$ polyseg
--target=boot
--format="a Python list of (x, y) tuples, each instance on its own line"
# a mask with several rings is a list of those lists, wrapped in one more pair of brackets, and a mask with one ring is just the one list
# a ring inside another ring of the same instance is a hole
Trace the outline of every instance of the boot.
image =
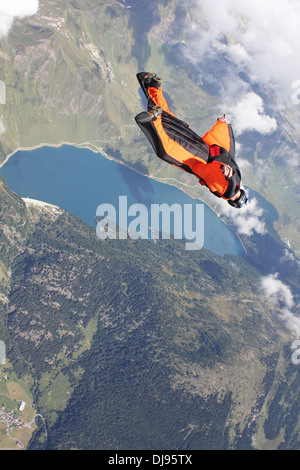
[(155, 73), (141, 72), (137, 74), (137, 78), (141, 85), (143, 84), (147, 87), (154, 87), (158, 89), (160, 88), (163, 80), (156, 75)]

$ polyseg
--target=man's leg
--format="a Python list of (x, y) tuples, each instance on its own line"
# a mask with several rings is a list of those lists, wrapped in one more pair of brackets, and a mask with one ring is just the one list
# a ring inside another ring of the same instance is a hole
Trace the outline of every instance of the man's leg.
[(149, 110), (153, 106), (152, 102), (156, 105), (160, 107), (167, 113), (175, 117), (175, 116), (169, 109), (161, 88), (157, 89), (156, 87), (149, 87), (148, 90), (149, 95), (148, 104), (148, 108)]
[(207, 144), (197, 135), (192, 131), (186, 123), (177, 119), (175, 115), (171, 113), (169, 109), (161, 88), (161, 79), (157, 79), (156, 75), (144, 72), (137, 74), (137, 78), (148, 100), (148, 110), (138, 114), (135, 118), (138, 125), (148, 138), (158, 157), (177, 166), (183, 167), (187, 168), (194, 161), (206, 163), (208, 158), (209, 152)]
[(163, 95), (161, 86), (162, 82), (162, 79), (158, 77), (155, 73), (141, 72), (137, 74), (137, 78), (148, 100), (148, 110), (151, 110), (154, 106), (158, 106), (162, 108), (166, 112), (171, 115), (175, 116), (169, 109), (166, 101)]

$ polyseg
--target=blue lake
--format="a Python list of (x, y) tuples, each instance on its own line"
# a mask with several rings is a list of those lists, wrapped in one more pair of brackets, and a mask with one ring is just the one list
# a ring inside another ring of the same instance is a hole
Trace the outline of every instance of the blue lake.
[[(138, 173), (119, 163), (109, 160), (99, 153), (95, 153), (88, 149), (81, 149), (71, 146), (65, 145), (59, 148), (45, 147), (29, 151), (17, 151), (3, 166), (0, 171), (14, 192), (21, 196), (41, 200), (58, 206), (67, 211), (71, 212), (91, 225), (96, 226), (95, 216), (98, 206), (104, 204), (110, 204), (116, 208), (117, 217), (120, 196), (126, 196), (128, 207), (134, 204), (142, 204), (150, 210), (151, 205), (164, 203), (169, 205), (180, 204), (183, 209), (185, 204), (194, 207), (202, 202), (191, 198), (177, 188), (154, 180)], [(241, 243), (235, 235), (218, 217), (208, 206), (204, 205), (204, 248), (209, 250), (219, 255), (227, 254), (242, 255), (244, 251)], [(204, 190), (199, 187), (199, 191)]]

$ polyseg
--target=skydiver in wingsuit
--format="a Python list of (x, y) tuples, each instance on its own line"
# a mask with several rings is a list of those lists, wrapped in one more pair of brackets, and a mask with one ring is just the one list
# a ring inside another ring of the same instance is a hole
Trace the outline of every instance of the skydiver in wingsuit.
[(235, 146), (234, 137), (231, 125), (226, 120), (225, 115), (217, 120), (211, 130), (201, 137), (191, 130), (188, 124), (178, 119), (169, 109), (161, 88), (162, 80), (153, 73), (142, 72), (137, 74), (138, 81), (148, 101), (147, 111), (139, 113), (135, 118), (136, 122), (148, 139), (158, 157), (171, 164), (179, 167), (198, 178), (200, 184), (206, 186), (215, 196), (225, 199), (233, 207), (240, 208), (247, 203), (247, 197), (245, 191), (240, 187), (241, 181), (241, 174), (235, 159)]

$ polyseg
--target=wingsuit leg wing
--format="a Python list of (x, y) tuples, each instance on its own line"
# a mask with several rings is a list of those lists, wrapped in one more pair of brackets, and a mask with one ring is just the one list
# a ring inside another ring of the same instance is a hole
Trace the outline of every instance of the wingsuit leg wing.
[(196, 161), (206, 164), (209, 157), (209, 148), (205, 141), (189, 128), (188, 124), (178, 119), (169, 109), (161, 88), (149, 86), (145, 83), (145, 79), (146, 73), (142, 72), (137, 75), (138, 80), (148, 100), (148, 110), (156, 106), (160, 106), (163, 110), (160, 116), (153, 119), (150, 117), (148, 121), (140, 118), (145, 113), (141, 113), (135, 117), (136, 122), (148, 139), (158, 157), (169, 163), (179, 167), (188, 172), (194, 174), (190, 166)]

